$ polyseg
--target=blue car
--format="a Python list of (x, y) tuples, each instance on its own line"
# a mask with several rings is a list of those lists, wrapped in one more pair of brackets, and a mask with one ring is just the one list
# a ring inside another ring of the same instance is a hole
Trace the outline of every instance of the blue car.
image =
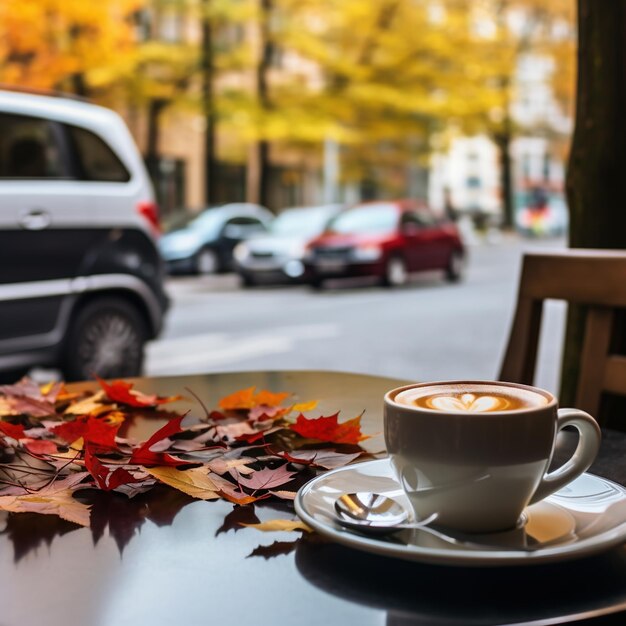
[(196, 215), (189, 216), (182, 225), (162, 236), (159, 242), (159, 248), (169, 273), (180, 273), (205, 275), (230, 271), (233, 267), (233, 250), (237, 244), (253, 235), (265, 232), (273, 216), (269, 210), (261, 206), (248, 203), (233, 203), (208, 208)]

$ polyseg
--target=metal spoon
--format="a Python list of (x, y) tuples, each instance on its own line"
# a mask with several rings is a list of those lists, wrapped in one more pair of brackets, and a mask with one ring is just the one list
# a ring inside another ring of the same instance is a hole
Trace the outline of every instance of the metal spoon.
[(407, 523), (409, 512), (396, 500), (380, 494), (368, 492), (342, 494), (335, 502), (334, 506), (337, 517), (337, 522), (343, 526), (364, 532), (376, 534), (389, 534), (401, 530), (422, 528), (435, 520), (438, 515), (434, 514), (419, 522)]
[(436, 529), (429, 526), (438, 519), (436, 513), (418, 522), (406, 522), (410, 517), (409, 511), (397, 501), (381, 494), (371, 492), (345, 493), (335, 500), (334, 506), (337, 523), (351, 530), (355, 530), (363, 534), (385, 535), (408, 529), (411, 530), (418, 529), (456, 546), (481, 550), (508, 550), (530, 552), (555, 544), (563, 543), (566, 538), (560, 537), (553, 541), (541, 542), (536, 545), (524, 545), (523, 543), (513, 546), (498, 542), (498, 534), (467, 536), (466, 534), (454, 531), (454, 536), (441, 529)]

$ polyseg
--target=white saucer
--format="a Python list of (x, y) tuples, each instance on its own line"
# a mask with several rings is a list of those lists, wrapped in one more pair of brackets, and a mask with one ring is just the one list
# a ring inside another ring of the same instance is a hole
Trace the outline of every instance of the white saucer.
[(525, 510), (521, 527), (507, 532), (468, 536), (471, 545), (458, 545), (421, 530), (406, 530), (395, 533), (390, 537), (368, 536), (343, 528), (335, 521), (334, 502), (341, 494), (362, 491), (375, 492), (394, 498), (411, 511), (410, 503), (395, 479), (388, 458), (344, 467), (322, 474), (302, 487), (295, 500), (295, 509), (301, 519), (319, 533), (335, 541), (360, 550), (415, 561), (461, 566), (514, 565), (559, 561), (592, 555), (626, 541), (626, 488), (611, 481), (586, 473), (558, 492)]

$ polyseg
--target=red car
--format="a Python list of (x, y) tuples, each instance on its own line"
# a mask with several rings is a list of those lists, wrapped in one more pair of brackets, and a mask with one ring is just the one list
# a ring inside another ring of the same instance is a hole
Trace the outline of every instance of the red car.
[(306, 277), (311, 286), (320, 287), (324, 280), (332, 278), (361, 277), (374, 277), (385, 286), (399, 286), (406, 283), (412, 272), (443, 269), (448, 280), (456, 281), (461, 278), (465, 264), (465, 249), (456, 226), (453, 222), (435, 217), (425, 204), (412, 200), (392, 201), (378, 201), (359, 204), (338, 214), (329, 224), (325, 232), (309, 243), (305, 256)]

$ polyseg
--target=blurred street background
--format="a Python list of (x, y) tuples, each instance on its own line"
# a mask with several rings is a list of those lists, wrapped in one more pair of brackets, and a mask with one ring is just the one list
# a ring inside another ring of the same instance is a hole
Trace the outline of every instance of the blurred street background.
[[(23, 89), (66, 92), (113, 109), (123, 117), (144, 159), (154, 187), (164, 233), (159, 249), (171, 266), (186, 264), (190, 274), (168, 275), (166, 285), (173, 304), (162, 336), (148, 346), (145, 374), (154, 375), (238, 369), (303, 368), (338, 369), (417, 379), (496, 376), (512, 315), (522, 251), (565, 245), (569, 224), (565, 193), (565, 165), (572, 135), (576, 40), (575, 3), (570, 0), (269, 0), (106, 0), (98, 3), (4, 0), (0, 5), (0, 82)], [(170, 232), (220, 205), (246, 202), (273, 218), (288, 209), (335, 204), (347, 206), (373, 200), (393, 200), (416, 197), (426, 202), (438, 222), (457, 223), (469, 252), (465, 280), (453, 283), (427, 272), (396, 289), (343, 282), (318, 292), (303, 284), (242, 287), (244, 279), (199, 245), (190, 231)], [(553, 351), (542, 360), (538, 382), (555, 389), (559, 356)], [(548, 335), (560, 339), (559, 311), (548, 317)], [(183, 259), (183, 245), (194, 245)]]
[[(148, 375), (182, 374), (213, 371), (287, 369), (324, 369), (368, 373), (415, 380), (472, 379), (493, 379), (498, 373), (513, 314), (521, 256), (524, 250), (552, 249), (565, 246), (562, 239), (531, 241), (514, 236), (505, 236), (491, 243), (477, 242), (470, 248), (470, 264), (466, 280), (459, 285), (443, 282), (438, 273), (417, 275), (406, 287), (392, 291), (348, 281), (337, 282), (320, 294), (305, 287), (270, 286), (244, 292), (236, 275), (170, 278), (167, 289), (174, 302), (163, 337), (148, 346), (146, 371)], [(545, 309), (536, 384), (554, 391), (558, 389), (565, 306), (559, 302), (548, 302)]]

